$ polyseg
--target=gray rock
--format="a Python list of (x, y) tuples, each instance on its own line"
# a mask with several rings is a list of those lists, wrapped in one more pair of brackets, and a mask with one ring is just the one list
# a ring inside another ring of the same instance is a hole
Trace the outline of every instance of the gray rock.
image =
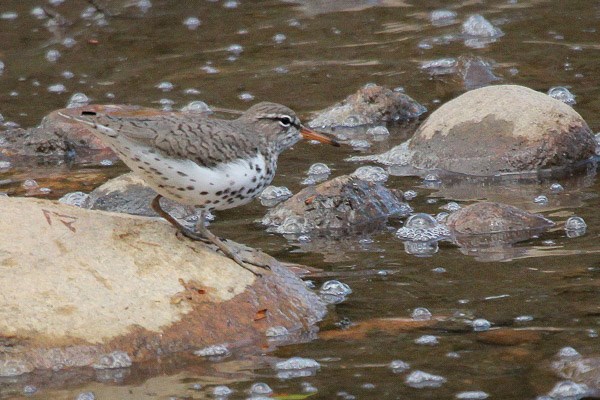
[(368, 84), (339, 103), (320, 112), (307, 124), (311, 127), (316, 128), (347, 127), (353, 127), (378, 124), (416, 119), (428, 110), (407, 95), (375, 84)]
[(412, 211), (409, 206), (401, 201), (402, 194), (385, 188), (381, 183), (367, 182), (352, 176), (344, 175), (315, 186), (309, 186), (268, 212), (261, 222), (277, 232), (286, 234), (301, 234), (309, 232), (333, 234), (361, 233), (373, 231), (381, 227), (390, 216), (406, 216)]

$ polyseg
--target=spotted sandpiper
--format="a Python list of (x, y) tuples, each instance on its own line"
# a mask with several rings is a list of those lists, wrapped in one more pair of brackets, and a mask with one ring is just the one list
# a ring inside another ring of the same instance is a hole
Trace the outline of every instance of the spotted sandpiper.
[[(294, 111), (283, 105), (267, 102), (261, 102), (251, 107), (237, 119), (229, 120), (198, 116), (190, 113), (165, 112), (156, 110), (135, 112), (112, 110), (105, 112), (101, 106), (90, 106), (79, 109), (76, 114), (61, 112), (62, 117), (82, 123), (92, 128), (92, 132), (112, 148), (128, 167), (141, 176), (157, 193), (151, 205), (156, 212), (176, 227), (186, 236), (195, 240), (209, 241), (238, 264), (255, 274), (259, 275), (244, 263), (235, 251), (205, 227), (205, 215), (208, 211), (228, 209), (246, 204), (258, 196), (261, 192), (274, 178), (279, 154), (292, 146), (302, 138), (315, 140), (337, 146), (337, 142), (324, 134), (303, 127)], [(163, 196), (180, 203), (197, 207), (201, 211), (195, 232), (183, 226), (174, 218), (161, 208), (160, 200)]]

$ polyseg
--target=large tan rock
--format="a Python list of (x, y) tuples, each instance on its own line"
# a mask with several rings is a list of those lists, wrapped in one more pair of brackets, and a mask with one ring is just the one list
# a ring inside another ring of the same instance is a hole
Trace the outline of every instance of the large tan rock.
[(413, 136), (408, 147), (411, 153), (411, 164), (419, 168), (443, 170), (474, 175), (491, 175), (568, 166), (591, 157), (596, 149), (592, 133), (583, 118), (569, 106), (544, 94), (521, 86), (511, 85), (497, 85), (470, 91), (445, 104), (430, 115)]
[(0, 197), (0, 229), (5, 237), (0, 243), (0, 375), (16, 375), (37, 368), (56, 368), (97, 364), (103, 355), (116, 351), (126, 352), (134, 362), (153, 358), (158, 355), (216, 344), (261, 343), (268, 327), (283, 326), (290, 330), (307, 329), (325, 314), (324, 304), (297, 277), (271, 258), (273, 273), (266, 272), (259, 278), (200, 243), (176, 237), (174, 229), (162, 220), (98, 211), (92, 211), (43, 200)]

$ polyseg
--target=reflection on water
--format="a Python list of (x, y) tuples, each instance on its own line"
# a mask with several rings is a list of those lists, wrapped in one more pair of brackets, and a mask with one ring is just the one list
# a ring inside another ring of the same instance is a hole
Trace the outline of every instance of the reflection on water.
[[(99, 399), (137, 399), (208, 398), (222, 385), (234, 392), (227, 398), (244, 399), (261, 382), (280, 398), (375, 399), (422, 399), (488, 394), (492, 398), (529, 398), (580, 386), (554, 386), (563, 379), (549, 365), (558, 350), (569, 345), (586, 358), (598, 357), (598, 328), (600, 185), (594, 168), (572, 174), (530, 178), (505, 177), (489, 180), (438, 175), (439, 184), (428, 186), (421, 179), (392, 171), (385, 186), (419, 194), (409, 201), (414, 211), (435, 215), (451, 200), (461, 205), (480, 200), (500, 201), (543, 214), (560, 226), (520, 243), (505, 239), (482, 246), (458, 246), (446, 240), (408, 251), (393, 233), (403, 226), (399, 219), (370, 236), (306, 242), (265, 232), (257, 223), (267, 211), (259, 202), (219, 214), (211, 227), (217, 234), (260, 248), (281, 259), (323, 269), (309, 278), (318, 288), (328, 280), (338, 280), (352, 288), (352, 294), (331, 308), (319, 340), (310, 335), (290, 345), (238, 352), (215, 362), (188, 353), (101, 374), (93, 370), (45, 372), (2, 380), (0, 397), (70, 399), (90, 391)], [(472, 2), (406, 1), (206, 1), (194, 3), (162, 0), (147, 1), (3, 0), (0, 5), (0, 33), (4, 39), (0, 56), (1, 124), (3, 128), (36, 126), (43, 116), (76, 100), (178, 109), (201, 100), (213, 109), (244, 110), (250, 103), (266, 100), (287, 104), (305, 116), (338, 102), (369, 82), (403, 90), (431, 111), (470, 88), (497, 82), (523, 85), (545, 92), (561, 85), (577, 100), (574, 106), (596, 132), (600, 124), (600, 84), (597, 72), (600, 7), (588, 1), (557, 2), (540, 0)], [(348, 146), (338, 150), (302, 143), (281, 157), (274, 185), (299, 191), (310, 164), (324, 162), (336, 177), (369, 163), (347, 162), (349, 156), (380, 154), (405, 141), (413, 131), (391, 125), (388, 134), (362, 131), (348, 138), (368, 141), (372, 146), (355, 150)], [(71, 191), (89, 192), (110, 177), (124, 172), (123, 166), (86, 168), (35, 164), (25, 169), (0, 168), (0, 192), (56, 199)], [(318, 368), (282, 380), (277, 364), (294, 357), (312, 360)], [(583, 235), (571, 235), (562, 226), (573, 215), (583, 218), (588, 227)], [(417, 328), (402, 320), (423, 307), (435, 317)], [(484, 39), (464, 36), (478, 20), (482, 27), (503, 32)], [(489, 332), (475, 332), (465, 321), (488, 320)], [(426, 347), (414, 342), (424, 335), (434, 335), (437, 341)], [(491, 26), (476, 17), (466, 29), (462, 24), (477, 13)], [(207, 112), (205, 104), (196, 103), (192, 108)], [(533, 201), (542, 194), (548, 198), (545, 204)]]

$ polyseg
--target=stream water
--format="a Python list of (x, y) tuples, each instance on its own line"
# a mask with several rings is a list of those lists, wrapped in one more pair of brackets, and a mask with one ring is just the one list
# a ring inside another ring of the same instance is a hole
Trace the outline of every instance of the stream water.
[[(559, 349), (570, 345), (586, 357), (599, 356), (600, 302), (600, 182), (593, 168), (569, 177), (476, 182), (466, 179), (442, 180), (440, 188), (425, 188), (420, 177), (391, 177), (386, 186), (418, 192), (411, 205), (416, 211), (437, 214), (450, 200), (463, 204), (483, 199), (508, 203), (543, 214), (559, 224), (558, 228), (526, 242), (484, 253), (468, 253), (443, 241), (437, 252), (426, 257), (411, 256), (393, 233), (400, 223), (369, 237), (352, 237), (336, 241), (315, 238), (303, 244), (267, 232), (257, 223), (267, 210), (258, 202), (219, 214), (211, 229), (217, 234), (260, 249), (282, 260), (313, 266), (323, 270), (313, 278), (316, 287), (334, 278), (348, 284), (354, 292), (342, 303), (332, 307), (319, 336), (263, 353), (238, 353), (217, 362), (181, 355), (105, 376), (90, 371), (64, 372), (0, 382), (0, 396), (6, 398), (75, 399), (79, 393), (94, 392), (97, 399), (211, 399), (215, 385), (226, 385), (235, 392), (227, 398), (243, 400), (254, 382), (268, 383), (277, 399), (355, 399), (450, 399), (464, 392), (483, 392), (495, 399), (531, 399), (549, 392), (560, 379), (549, 366)], [(258, 1), (165, 1), (1, 0), (0, 5), (0, 60), (5, 65), (0, 76), (0, 111), (4, 119), (24, 127), (36, 126), (45, 114), (65, 106), (73, 93), (83, 92), (95, 103), (121, 103), (177, 109), (196, 99), (221, 108), (243, 110), (259, 100), (286, 104), (308, 119), (311, 112), (330, 106), (369, 82), (400, 88), (432, 111), (479, 81), (460, 69), (436, 76), (421, 68), (424, 62), (446, 58), (486, 61), (499, 83), (520, 84), (546, 93), (553, 86), (567, 86), (576, 97), (575, 108), (595, 131), (600, 130), (600, 3), (588, 0), (540, 0), (438, 1), (434, 0)], [(41, 167), (1, 173), (0, 179), (13, 179), (0, 190), (19, 196), (25, 179), (34, 179), (52, 191), (40, 197), (55, 199), (73, 190), (88, 191), (126, 169), (120, 165), (109, 167)], [(311, 163), (327, 163), (334, 176), (354, 171), (360, 165), (344, 159), (361, 153), (347, 145), (339, 149), (302, 143), (282, 155), (274, 184), (298, 191)], [(508, 339), (483, 339), (467, 326), (449, 323), (418, 330), (377, 322), (377, 318), (407, 318), (421, 306), (438, 318), (487, 319), (493, 327), (524, 328), (507, 332)], [(472, 14), (481, 14), (505, 34), (487, 43), (474, 43), (461, 36), (461, 24)], [(273, 363), (295, 356), (315, 359), (322, 366), (307, 377), (278, 377)], [(415, 388), (405, 382), (410, 373), (419, 370), (446, 378), (439, 388)], [(589, 228), (584, 236), (569, 238), (559, 226), (571, 215), (583, 216)], [(392, 135), (362, 152), (379, 153), (407, 139), (405, 130), (392, 129)], [(431, 23), (432, 10), (453, 10), (457, 16), (446, 23)], [(92, 2), (104, 9), (105, 18), (85, 16)], [(388, 365), (396, 359), (410, 363), (409, 371), (395, 371)], [(551, 195), (550, 184), (559, 182), (566, 190)], [(532, 200), (540, 193), (549, 196), (544, 206)], [(361, 324), (375, 326), (366, 332), (350, 329)], [(66, 21), (55, 27), (41, 7), (49, 9), (53, 22)], [(34, 385), (36, 393), (24, 394), (26, 385)]]

